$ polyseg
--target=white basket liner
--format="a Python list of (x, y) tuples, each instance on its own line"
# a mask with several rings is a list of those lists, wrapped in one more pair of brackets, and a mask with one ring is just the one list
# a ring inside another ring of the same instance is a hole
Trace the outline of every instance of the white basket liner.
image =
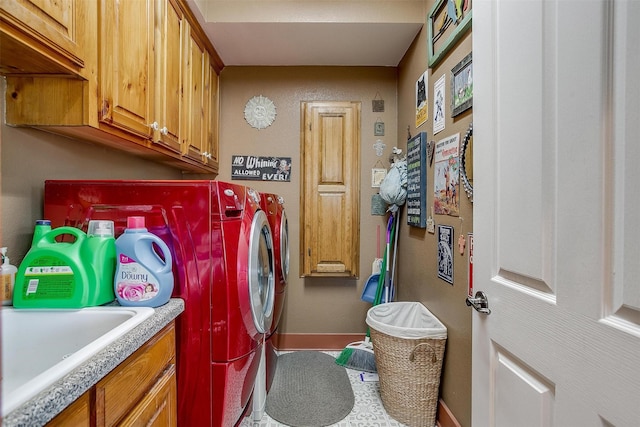
[(418, 302), (391, 302), (371, 307), (367, 313), (366, 322), (370, 327), (375, 329), (380, 332), (399, 338), (412, 339), (421, 339), (425, 338), (438, 339), (443, 339), (447, 338), (447, 329), (424, 305)]

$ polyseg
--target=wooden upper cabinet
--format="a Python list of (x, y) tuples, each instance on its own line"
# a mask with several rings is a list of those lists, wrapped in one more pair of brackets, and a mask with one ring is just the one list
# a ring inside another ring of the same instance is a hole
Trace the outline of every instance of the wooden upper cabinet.
[(95, 17), (87, 12), (87, 0), (0, 0), (0, 73), (8, 75), (45, 74), (71, 75), (79, 77), (85, 64), (83, 51), (86, 46), (84, 38), (95, 22)]
[(185, 42), (183, 69), (185, 73), (184, 85), (185, 89), (185, 106), (183, 114), (185, 126), (182, 142), (183, 152), (185, 156), (196, 161), (203, 162), (203, 153), (206, 153), (206, 144), (205, 110), (206, 106), (205, 91), (206, 62), (207, 54), (204, 43), (196, 32), (190, 26)]
[(218, 166), (218, 151), (219, 77), (215, 60), (206, 48), (206, 44), (202, 35), (192, 27), (188, 27), (184, 50), (183, 62), (184, 84), (184, 96), (183, 121), (184, 129), (182, 141), (183, 154), (188, 158), (217, 170)]
[(182, 50), (184, 20), (183, 13), (175, 0), (156, 1), (155, 37), (158, 53), (155, 58), (156, 80), (154, 119), (152, 126), (154, 132), (153, 141), (168, 149), (180, 153), (181, 111), (183, 107), (182, 66), (181, 60)]
[(103, 0), (101, 4), (100, 32), (98, 41), (100, 50), (99, 65), (99, 86), (100, 92), (99, 121), (106, 124), (151, 140), (153, 130), (151, 125), (154, 121), (154, 88), (155, 83), (154, 26), (155, 4), (154, 0), (121, 1), (113, 0)]
[(219, 76), (211, 57), (208, 57), (205, 72), (205, 100), (206, 104), (205, 113), (205, 122), (206, 126), (205, 137), (206, 137), (205, 146), (206, 153), (204, 161), (208, 166), (218, 170), (219, 165), (219, 161), (218, 157), (219, 153)]
[(300, 243), (301, 257), (301, 276), (322, 276), (357, 277), (359, 273), (359, 209), (360, 167), (359, 163), (360, 127), (360, 102), (309, 102), (302, 104), (301, 113), (303, 128), (301, 146), (302, 167)]
[(101, 143), (191, 172), (217, 173), (218, 98), (218, 75), (223, 66), (212, 45), (183, 0), (109, 0), (91, 1), (79, 0), (87, 9), (95, 21), (87, 37), (89, 47), (85, 51), (88, 65), (82, 70), (82, 80), (56, 76), (8, 76), (5, 101), (7, 123), (16, 126), (46, 127), (48, 131)]

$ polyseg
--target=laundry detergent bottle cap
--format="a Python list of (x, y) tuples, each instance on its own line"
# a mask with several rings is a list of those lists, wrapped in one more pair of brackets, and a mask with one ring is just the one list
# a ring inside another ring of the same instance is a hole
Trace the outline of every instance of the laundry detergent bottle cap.
[(32, 242), (32, 246), (34, 246), (41, 240), (42, 236), (52, 230), (51, 225), (51, 220), (42, 219), (40, 220), (36, 220)]
[(127, 229), (145, 229), (145, 217), (141, 216), (131, 216), (127, 218)]
[(138, 216), (127, 217), (127, 227), (124, 231), (116, 240), (116, 273), (114, 279), (114, 291), (119, 303), (124, 306), (139, 306), (158, 307), (168, 302), (173, 291), (174, 281), (172, 266), (173, 259), (170, 249), (163, 240), (145, 228), (145, 218)]

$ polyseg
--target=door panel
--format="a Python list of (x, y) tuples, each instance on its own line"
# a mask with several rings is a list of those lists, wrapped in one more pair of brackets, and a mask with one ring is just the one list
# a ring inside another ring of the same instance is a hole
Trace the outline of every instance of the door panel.
[(301, 150), (303, 161), (301, 233), (301, 256), (302, 276), (344, 276), (357, 277), (359, 262), (359, 178), (360, 104), (348, 102), (310, 102), (302, 104), (303, 134)]
[(101, 107), (99, 114), (100, 121), (146, 138), (151, 138), (152, 130), (149, 125), (152, 121), (153, 108), (154, 68), (154, 3), (148, 0), (121, 2), (113, 0), (105, 0), (101, 5), (101, 20), (99, 69), (100, 73)]
[(640, 210), (640, 192), (637, 185), (640, 181), (640, 169), (637, 164), (640, 157), (640, 146), (637, 135), (640, 135), (640, 84), (637, 77), (637, 70), (640, 70), (640, 48), (637, 43), (640, 38), (640, 28), (637, 24), (640, 14), (640, 3), (629, 1), (626, 8), (615, 8), (614, 27), (613, 38), (627, 42), (621, 44), (619, 54), (615, 56), (612, 69), (614, 94), (611, 102), (614, 115), (611, 119), (613, 138), (609, 153), (612, 170), (613, 199), (611, 203), (613, 245), (613, 270), (618, 272), (611, 284), (611, 291), (607, 292), (608, 304), (606, 308), (607, 320), (625, 329), (626, 322), (637, 334), (640, 323), (640, 287), (637, 282), (640, 275), (640, 228), (634, 218)]
[(640, 378), (637, 362), (640, 351), (640, 290), (637, 279), (640, 269), (640, 227), (631, 220), (640, 207), (639, 179), (640, 86), (634, 70), (640, 69), (640, 31), (632, 24), (640, 20), (640, 2), (595, 0), (581, 3), (577, 14), (574, 1), (479, 1), (474, 3), (474, 142), (474, 223), (483, 224), (474, 231), (474, 288), (487, 293), (491, 315), (473, 313), (473, 426), (633, 426), (640, 425), (640, 407), (637, 403)]
[(494, 348), (493, 352), (495, 368), (496, 394), (493, 398), (496, 417), (496, 425), (527, 427), (528, 426), (553, 426), (553, 411), (555, 403), (555, 387), (537, 374), (533, 369), (501, 348)]
[(9, 74), (54, 74), (58, 73), (79, 75), (81, 70), (85, 65), (84, 34), (95, 22), (87, 16), (89, 8), (86, 1), (68, 0), (10, 0), (1, 2), (0, 15), (2, 22), (2, 31), (0, 35), (2, 59), (2, 72)]
[(190, 28), (187, 33), (185, 52), (185, 74), (185, 113), (184, 117), (185, 131), (182, 144), (183, 146), (183, 153), (188, 157), (198, 161), (202, 161), (202, 155), (206, 150), (204, 146), (206, 141), (205, 126), (205, 84), (204, 80), (206, 63), (205, 60), (207, 53), (203, 43), (198, 36), (199, 35)]
[(156, 79), (156, 93), (154, 97), (155, 107), (152, 119), (158, 126), (154, 133), (154, 141), (174, 152), (178, 153), (182, 150), (180, 145), (181, 125), (181, 111), (183, 107), (182, 84), (182, 63), (181, 59), (183, 36), (182, 32), (183, 24), (183, 14), (175, 0), (156, 1), (155, 43), (159, 52), (155, 55)]

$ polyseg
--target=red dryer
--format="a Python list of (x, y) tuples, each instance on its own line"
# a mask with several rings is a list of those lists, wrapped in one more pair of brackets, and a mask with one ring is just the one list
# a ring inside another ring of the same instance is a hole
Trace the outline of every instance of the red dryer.
[(277, 357), (272, 341), (280, 321), (284, 305), (285, 297), (285, 293), (289, 271), (289, 259), (290, 261), (288, 234), (288, 223), (284, 205), (284, 199), (276, 194), (266, 193), (260, 192), (261, 207), (266, 214), (270, 225), (274, 242), (275, 274), (275, 285), (274, 314), (271, 328), (267, 331), (265, 339), (266, 366), (267, 374), (266, 391), (270, 389), (275, 372)]
[(178, 407), (178, 425), (226, 427), (238, 425), (251, 408), (251, 399), (263, 349), (265, 333), (270, 330), (274, 311), (275, 266), (272, 235), (267, 217), (260, 207), (258, 193), (244, 186), (216, 181), (46, 181), (44, 217), (51, 220), (54, 227), (65, 225), (78, 227), (86, 231), (90, 219), (114, 220), (116, 237), (124, 231), (127, 216), (145, 216), (148, 230), (162, 238), (172, 251), (175, 284), (173, 296), (185, 300), (185, 311), (176, 319)]

